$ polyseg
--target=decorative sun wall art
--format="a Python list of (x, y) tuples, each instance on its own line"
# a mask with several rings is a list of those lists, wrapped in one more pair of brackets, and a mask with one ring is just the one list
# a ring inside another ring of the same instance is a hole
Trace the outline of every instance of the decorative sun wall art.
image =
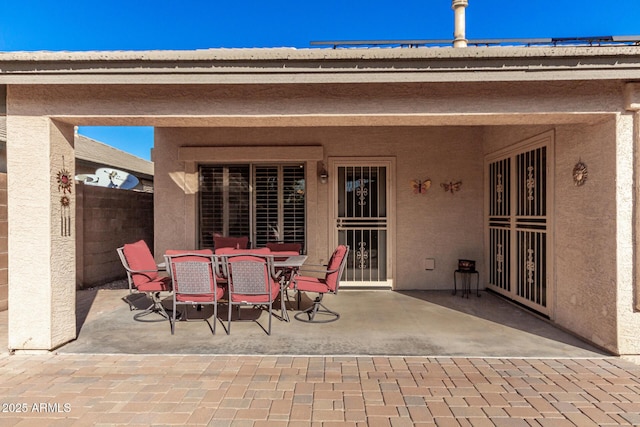
[(63, 193), (60, 199), (60, 206), (61, 236), (67, 237), (71, 236), (71, 199), (66, 195), (72, 192), (73, 179), (71, 174), (64, 166), (64, 156), (62, 159), (63, 164), (63, 168), (57, 172), (56, 178), (58, 185), (58, 191)]
[(579, 161), (573, 168), (573, 178), (575, 186), (582, 186), (585, 182), (588, 176), (588, 171), (587, 166), (583, 162)]

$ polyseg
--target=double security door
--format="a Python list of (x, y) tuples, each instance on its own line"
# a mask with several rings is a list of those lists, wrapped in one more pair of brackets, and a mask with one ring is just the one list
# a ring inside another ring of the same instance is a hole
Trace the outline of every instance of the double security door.
[(553, 133), (547, 133), (526, 141), (511, 149), (488, 157), (486, 164), (488, 207), (487, 235), (488, 287), (544, 315), (550, 315), (551, 305), (550, 293), (551, 281), (551, 228), (550, 215), (552, 210), (550, 193), (553, 187), (551, 170), (553, 149)]

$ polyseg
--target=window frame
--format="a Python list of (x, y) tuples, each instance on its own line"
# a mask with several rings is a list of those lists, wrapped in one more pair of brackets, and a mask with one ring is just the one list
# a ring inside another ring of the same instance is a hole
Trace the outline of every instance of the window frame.
[[(307, 230), (307, 162), (258, 162), (228, 163), (197, 163), (197, 169), (200, 177), (204, 168), (220, 168), (227, 170), (234, 167), (239, 168), (248, 168), (249, 181), (248, 186), (248, 221), (250, 245), (255, 247), (258, 239), (257, 200), (258, 195), (257, 182), (257, 169), (262, 168), (276, 168), (277, 196), (277, 206), (278, 226), (283, 230), (287, 214), (285, 210), (284, 197), (286, 181), (284, 183), (285, 168), (290, 167), (302, 168), (302, 180), (304, 181), (302, 217), (303, 221), (302, 232), (302, 241), (294, 240), (303, 244), (303, 251), (306, 252)], [(196, 241), (199, 249), (211, 247), (206, 245), (202, 229), (203, 209), (202, 204), (203, 200), (202, 177), (198, 183), (197, 212), (197, 234)], [(223, 207), (223, 215), (228, 214), (227, 209)], [(223, 223), (227, 223), (228, 219), (223, 219)], [(288, 242), (284, 239), (280, 241)]]

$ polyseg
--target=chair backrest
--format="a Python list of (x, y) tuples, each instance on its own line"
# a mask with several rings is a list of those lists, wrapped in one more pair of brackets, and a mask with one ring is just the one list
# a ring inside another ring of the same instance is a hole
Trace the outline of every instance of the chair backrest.
[(249, 239), (247, 236), (237, 237), (214, 236), (214, 249), (226, 248), (247, 249), (249, 244)]
[(158, 268), (151, 252), (148, 246), (144, 240), (140, 240), (136, 242), (123, 245), (124, 246), (118, 249), (118, 253), (130, 279), (136, 287), (155, 280), (159, 277), (158, 272)]
[(265, 246), (274, 252), (295, 252), (299, 255), (302, 249), (302, 245), (299, 243), (288, 243), (268, 242)]
[(167, 251), (173, 253), (165, 255), (165, 261), (173, 282), (173, 287), (174, 295), (198, 295), (213, 294), (215, 299), (216, 291), (216, 275), (213, 274), (216, 269), (217, 260), (210, 250), (200, 250), (191, 252)]
[(330, 290), (335, 293), (338, 291), (339, 283), (346, 265), (349, 251), (349, 246), (343, 245), (339, 245), (332, 255), (329, 261), (325, 278), (325, 283)]
[(239, 294), (252, 296), (265, 295), (276, 296), (271, 294), (274, 282), (273, 257), (269, 255), (251, 254), (231, 254), (224, 257), (226, 267), (225, 269), (229, 288), (230, 298), (233, 298), (233, 294)]

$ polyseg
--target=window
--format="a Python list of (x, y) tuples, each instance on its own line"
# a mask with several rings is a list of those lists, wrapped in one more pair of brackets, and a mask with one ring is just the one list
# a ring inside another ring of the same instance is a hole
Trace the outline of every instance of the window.
[(304, 248), (305, 236), (305, 174), (304, 165), (293, 165), (200, 165), (199, 217), (199, 248), (213, 248), (213, 238), (215, 234), (226, 236), (249, 236), (252, 246), (261, 247), (272, 241), (301, 243)]

